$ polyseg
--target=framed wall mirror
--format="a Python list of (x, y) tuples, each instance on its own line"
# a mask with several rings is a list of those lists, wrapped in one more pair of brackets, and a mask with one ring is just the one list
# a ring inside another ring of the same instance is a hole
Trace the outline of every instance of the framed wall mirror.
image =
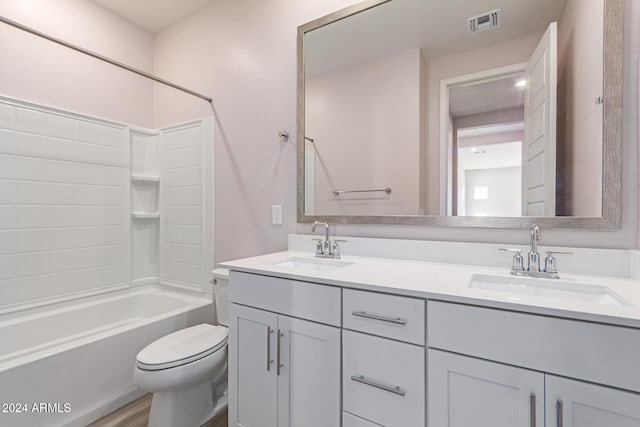
[(469, 227), (523, 228), (534, 222), (549, 228), (616, 229), (621, 225), (621, 202), (623, 16), (624, 0), (453, 0), (445, 2), (418, 0), (368, 0), (298, 27), (298, 222), (327, 221), (336, 223), (403, 224)]

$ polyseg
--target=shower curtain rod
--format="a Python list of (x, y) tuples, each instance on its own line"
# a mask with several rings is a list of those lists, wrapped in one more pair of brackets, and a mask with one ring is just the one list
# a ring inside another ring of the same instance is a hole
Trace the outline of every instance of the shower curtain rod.
[(4, 17), (0, 15), (0, 21), (6, 24), (37, 36), (97, 59), (111, 64), (157, 82), (202, 99), (212, 104), (212, 98), (186, 88), (146, 72), (94, 52), (49, 35)]

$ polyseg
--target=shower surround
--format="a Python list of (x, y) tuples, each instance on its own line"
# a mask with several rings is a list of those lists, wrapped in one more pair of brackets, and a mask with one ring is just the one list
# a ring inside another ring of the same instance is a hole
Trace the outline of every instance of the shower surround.
[[(160, 336), (197, 323), (214, 321), (210, 276), (213, 265), (213, 121), (208, 118), (157, 130), (145, 129), (0, 96), (0, 333), (4, 344), (0, 353), (0, 383), (15, 385), (2, 392), (1, 401), (19, 403), (25, 400), (71, 403), (71, 411), (46, 420), (53, 425), (83, 425), (139, 395), (132, 382), (131, 372), (137, 351)], [(11, 417), (11, 425), (33, 425), (35, 414)]]

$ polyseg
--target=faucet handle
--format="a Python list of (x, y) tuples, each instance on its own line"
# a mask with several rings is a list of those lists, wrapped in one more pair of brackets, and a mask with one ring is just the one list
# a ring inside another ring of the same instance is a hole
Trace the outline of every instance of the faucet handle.
[(500, 248), (499, 251), (504, 252), (514, 253), (513, 261), (511, 271), (512, 274), (516, 274), (520, 273), (524, 271), (524, 260), (522, 254), (522, 249), (508, 248)]
[(574, 252), (560, 251), (546, 251), (547, 256), (545, 259), (545, 267), (544, 271), (547, 273), (551, 273), (558, 274), (557, 265), (557, 261), (554, 255), (572, 255)]
[(318, 238), (313, 238), (309, 240), (316, 241), (316, 255), (321, 255), (324, 253), (323, 240)]
[(337, 241), (333, 241), (331, 245), (331, 250), (330, 254), (332, 255), (334, 259), (340, 259), (341, 257), (340, 253), (340, 249), (339, 245)]

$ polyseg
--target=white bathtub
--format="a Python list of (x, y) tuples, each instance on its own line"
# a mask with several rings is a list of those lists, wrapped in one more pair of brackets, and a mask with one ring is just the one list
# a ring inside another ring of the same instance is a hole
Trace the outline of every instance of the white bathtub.
[(115, 292), (27, 310), (0, 315), (0, 426), (84, 426), (141, 395), (131, 381), (136, 354), (146, 345), (167, 333), (203, 322), (212, 323), (214, 311), (211, 297), (150, 286)]

